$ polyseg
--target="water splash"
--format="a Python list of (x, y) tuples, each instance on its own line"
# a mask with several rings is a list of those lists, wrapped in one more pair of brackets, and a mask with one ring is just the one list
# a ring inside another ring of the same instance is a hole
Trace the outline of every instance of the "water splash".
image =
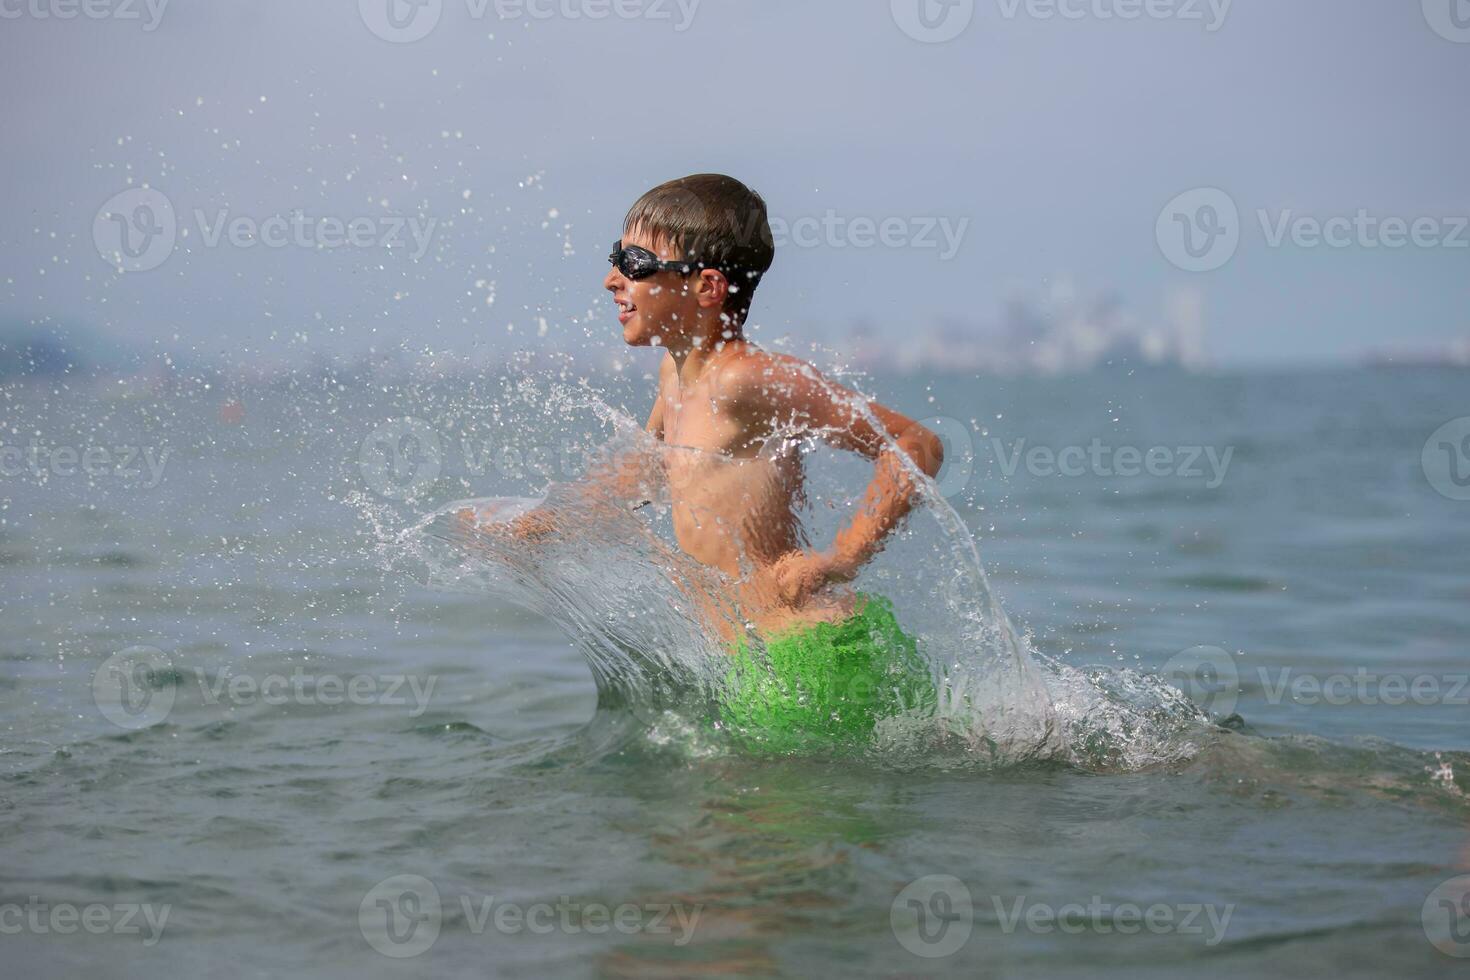
[[(599, 690), (599, 713), (628, 715), (645, 738), (703, 752), (720, 743), (717, 725), (706, 724), (723, 694), (734, 644), (761, 650), (767, 598), (749, 586), (748, 563), (728, 573), (695, 560), (680, 547), (672, 521), (677, 506), (662, 475), (697, 451), (660, 443), (588, 387), (520, 379), (491, 414), (506, 431), (549, 433), (579, 415), (604, 433), (580, 477), (551, 481), (541, 496), (456, 500), (405, 522), (359, 495), (355, 500), (373, 522), (383, 557), (436, 587), (495, 596), (533, 611), (561, 627), (586, 658)], [(1187, 760), (1214, 737), (1214, 725), (1183, 693), (1151, 675), (1109, 668), (1077, 669), (1040, 654), (1012, 624), (990, 586), (970, 528), (905, 455), (920, 503), (848, 590), (833, 589), (834, 602), (861, 592), (891, 599), (904, 630), (914, 637), (930, 671), (937, 700), (881, 720), (863, 752), (896, 765), (999, 766), (1053, 760), (1093, 770), (1130, 770)], [(824, 542), (857, 503), (871, 474), (871, 463), (825, 450), (806, 433), (791, 436), (803, 460), (804, 492), (794, 499), (803, 541)], [(509, 523), (530, 512), (540, 516), (532, 526), (512, 534)], [(714, 467), (749, 465), (704, 453), (699, 464)]]

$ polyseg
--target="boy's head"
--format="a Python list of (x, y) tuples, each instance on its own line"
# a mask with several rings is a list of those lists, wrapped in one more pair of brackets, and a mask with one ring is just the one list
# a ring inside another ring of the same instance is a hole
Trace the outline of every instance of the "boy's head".
[(639, 346), (702, 335), (715, 337), (739, 334), (747, 315), (755, 289), (774, 259), (774, 245), (765, 204), (761, 197), (738, 180), (719, 174), (700, 174), (668, 182), (648, 191), (632, 206), (625, 220), (622, 242), (624, 249), (644, 249), (670, 265), (651, 271), (633, 260), (623, 264), (635, 274), (629, 276), (615, 264), (604, 283), (619, 304), (626, 343)]

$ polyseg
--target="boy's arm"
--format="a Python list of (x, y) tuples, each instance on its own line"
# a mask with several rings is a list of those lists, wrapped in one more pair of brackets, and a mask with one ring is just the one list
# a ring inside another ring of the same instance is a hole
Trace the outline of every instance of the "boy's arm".
[(665, 388), (676, 369), (672, 356), (666, 353), (661, 363), (658, 381), (656, 387), (654, 404), (645, 428), (652, 435), (662, 442), (664, 434), (664, 421), (663, 417), (664, 395)]
[[(605, 467), (588, 471), (587, 480), (612, 485), (617, 492), (630, 499), (641, 496), (649, 477), (646, 466), (620, 464), (615, 458)], [(533, 540), (543, 537), (556, 529), (555, 521), (550, 513), (538, 507), (507, 523), (505, 528), (518, 539)], [(660, 372), (660, 380), (656, 390), (654, 404), (644, 429), (660, 441), (663, 437), (663, 391), (668, 371), (672, 369), (672, 357), (666, 357)], [(480, 516), (474, 509), (466, 508), (456, 515), (467, 528), (481, 529)], [(649, 501), (644, 500), (636, 507), (641, 507)]]
[[(660, 473), (652, 472), (659, 468), (660, 460), (643, 452), (607, 460), (604, 467), (591, 469), (587, 475), (588, 480), (611, 485), (617, 495), (632, 502), (635, 510), (651, 502), (647, 497), (653, 490), (651, 483), (662, 478)], [(664, 392), (676, 369), (672, 357), (666, 354), (661, 364), (653, 405), (644, 430), (662, 443), (664, 437)]]
[(839, 530), (830, 548), (821, 553), (786, 556), (775, 568), (778, 586), (787, 600), (796, 603), (829, 582), (850, 580), (882, 547), (885, 539), (913, 507), (917, 483), (902, 454), (928, 477), (935, 477), (943, 463), (943, 443), (932, 431), (905, 416), (825, 378), (807, 363), (781, 355), (770, 355), (746, 369), (734, 406), (746, 422), (757, 426), (774, 420), (792, 422), (836, 447), (855, 452), (875, 461), (875, 474), (850, 522)]

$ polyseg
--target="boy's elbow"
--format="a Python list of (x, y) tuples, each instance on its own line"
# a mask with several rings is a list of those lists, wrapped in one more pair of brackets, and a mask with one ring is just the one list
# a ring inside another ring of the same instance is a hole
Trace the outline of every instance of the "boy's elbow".
[(922, 468), (926, 475), (931, 478), (935, 478), (944, 464), (944, 448), (942, 440), (932, 432), (926, 429), (924, 433), (924, 452), (927, 463)]
[(932, 431), (916, 423), (905, 433), (909, 454), (916, 464), (927, 477), (934, 478), (942, 467), (944, 460), (944, 449), (942, 440)]

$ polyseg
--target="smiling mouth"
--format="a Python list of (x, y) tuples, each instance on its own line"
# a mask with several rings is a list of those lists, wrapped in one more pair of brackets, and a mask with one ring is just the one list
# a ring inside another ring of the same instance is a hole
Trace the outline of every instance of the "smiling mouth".
[(630, 302), (617, 302), (617, 306), (619, 311), (619, 319), (621, 323), (626, 323), (632, 316), (636, 310), (636, 306)]

